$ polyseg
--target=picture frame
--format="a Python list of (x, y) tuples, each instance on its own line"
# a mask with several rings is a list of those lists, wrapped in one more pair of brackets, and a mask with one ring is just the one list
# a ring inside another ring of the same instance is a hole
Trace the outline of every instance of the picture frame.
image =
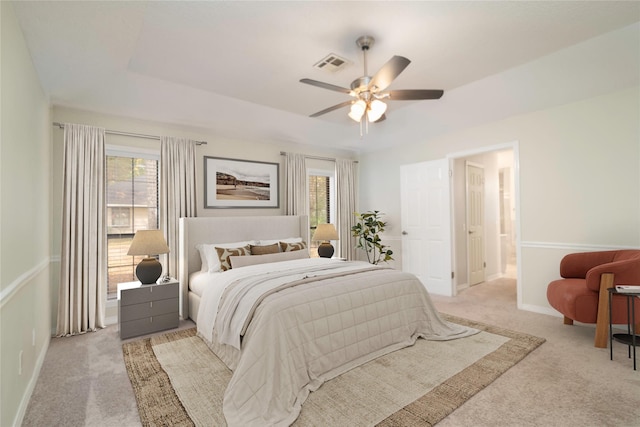
[(228, 158), (204, 156), (204, 208), (279, 208), (279, 163), (275, 163)]

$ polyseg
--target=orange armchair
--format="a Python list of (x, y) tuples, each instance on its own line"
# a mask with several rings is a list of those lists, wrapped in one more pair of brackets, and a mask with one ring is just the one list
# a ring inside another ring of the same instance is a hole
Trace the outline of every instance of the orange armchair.
[[(564, 323), (571, 326), (574, 321), (596, 324), (595, 347), (607, 348), (609, 316), (608, 294), (607, 289), (619, 284), (632, 285), (640, 285), (640, 250), (615, 250), (592, 252), (577, 253), (566, 255), (560, 262), (560, 274), (562, 278), (549, 283), (547, 290), (547, 298), (551, 306), (564, 315)], [(628, 324), (626, 298), (614, 295), (612, 302), (611, 316), (613, 324)], [(635, 311), (640, 313), (640, 298), (634, 298)]]

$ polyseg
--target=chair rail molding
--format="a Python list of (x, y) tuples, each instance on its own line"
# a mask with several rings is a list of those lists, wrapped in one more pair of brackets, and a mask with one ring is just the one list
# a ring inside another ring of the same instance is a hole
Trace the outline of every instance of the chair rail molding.
[(526, 241), (522, 241), (520, 244), (522, 248), (558, 249), (566, 250), (585, 251), (619, 250), (620, 249), (640, 249), (640, 247), (615, 245), (598, 245), (588, 244), (570, 243), (548, 242)]
[(16, 278), (16, 279), (5, 288), (0, 291), (0, 307), (4, 306), (24, 285), (28, 283), (44, 270), (53, 261), (53, 257), (46, 257), (36, 265)]

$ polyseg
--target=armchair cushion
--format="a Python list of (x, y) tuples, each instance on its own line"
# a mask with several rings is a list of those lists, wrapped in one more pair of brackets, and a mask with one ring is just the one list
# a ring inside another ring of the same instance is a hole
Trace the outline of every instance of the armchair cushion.
[(550, 283), (547, 290), (547, 294), (550, 304), (557, 310), (565, 316), (574, 320), (585, 323), (596, 323), (597, 317), (598, 293), (592, 291), (588, 288), (584, 279), (569, 278), (557, 280)]

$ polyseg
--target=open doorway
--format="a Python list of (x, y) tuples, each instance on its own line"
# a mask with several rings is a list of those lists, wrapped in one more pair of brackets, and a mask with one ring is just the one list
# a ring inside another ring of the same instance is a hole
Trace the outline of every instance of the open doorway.
[[(516, 161), (514, 145), (498, 147), (475, 152), (449, 155), (453, 171), (452, 189), (451, 193), (452, 199), (453, 261), (455, 288), (457, 293), (475, 284), (484, 283), (503, 277), (517, 278), (516, 233)], [(469, 164), (482, 168), (482, 206), (470, 204), (470, 182), (478, 179), (469, 176)], [(477, 236), (479, 226), (482, 230), (483, 238), (481, 251), (477, 248), (478, 241)], [(478, 219), (478, 212), (482, 213), (480, 223), (470, 221), (469, 218)], [(484, 259), (475, 259), (480, 252)]]

